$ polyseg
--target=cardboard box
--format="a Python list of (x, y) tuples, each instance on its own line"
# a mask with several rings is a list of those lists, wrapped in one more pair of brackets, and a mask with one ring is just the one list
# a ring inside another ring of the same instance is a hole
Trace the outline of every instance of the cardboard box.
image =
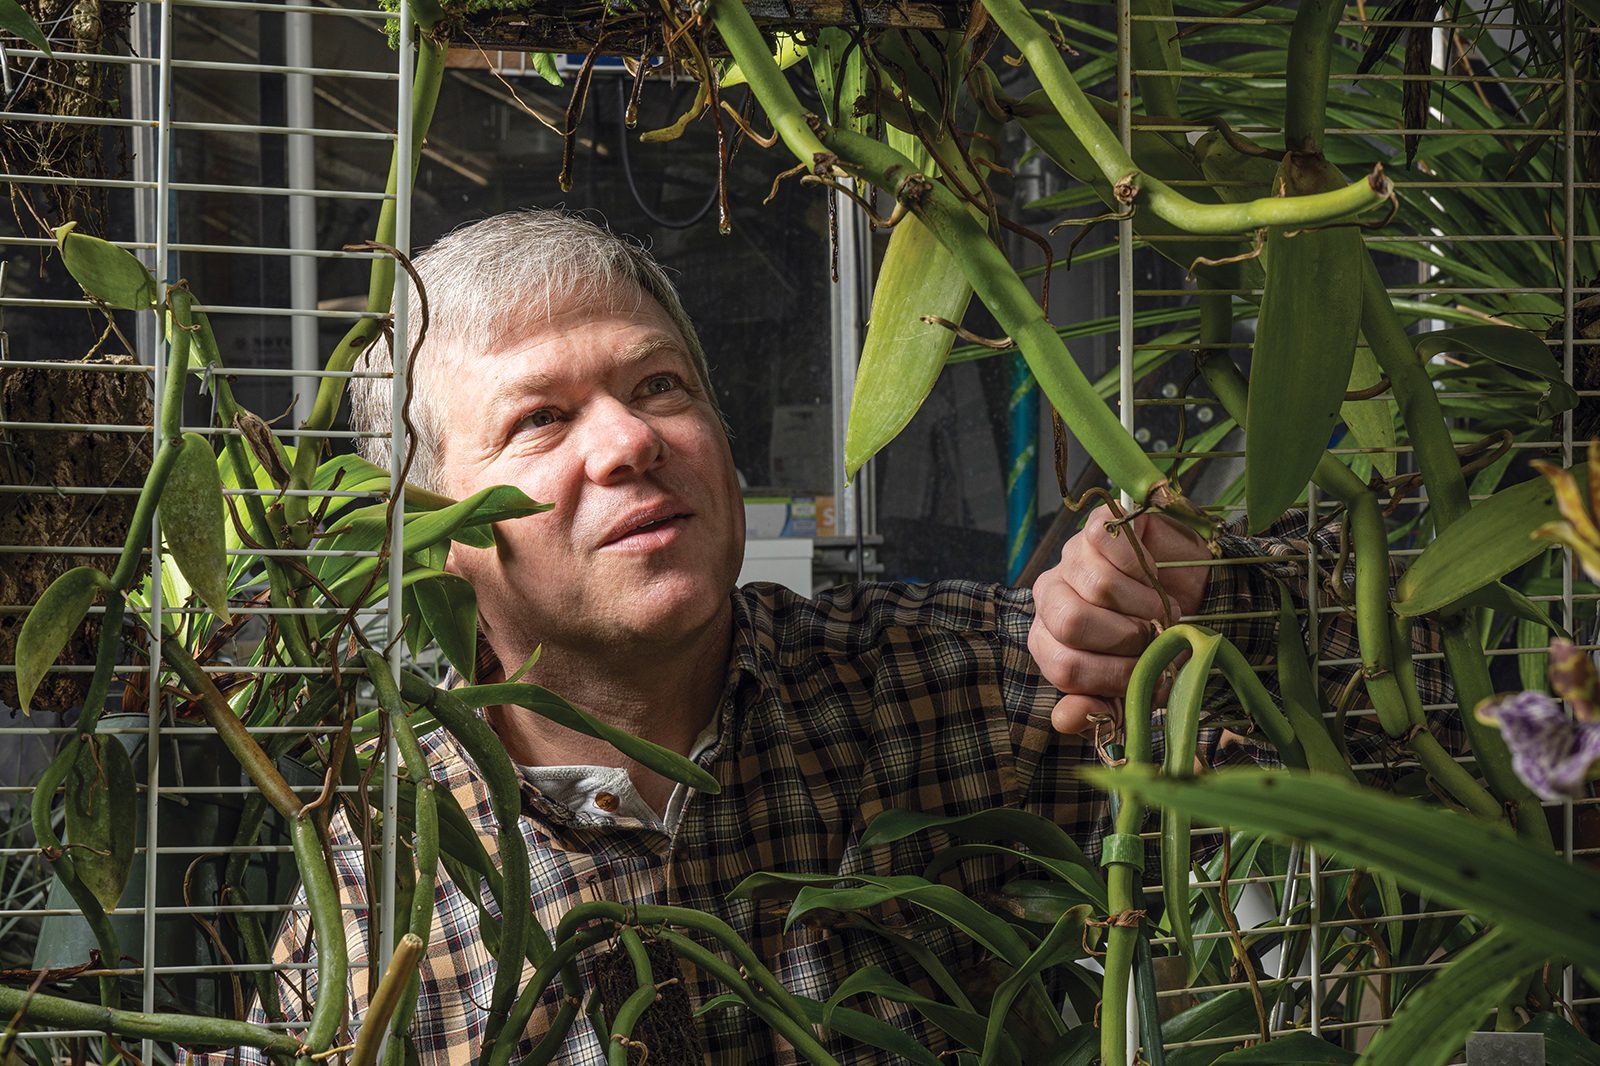
[(836, 529), (835, 497), (830, 496), (746, 496), (744, 500), (747, 539), (776, 539), (790, 537), (812, 538), (834, 536)]

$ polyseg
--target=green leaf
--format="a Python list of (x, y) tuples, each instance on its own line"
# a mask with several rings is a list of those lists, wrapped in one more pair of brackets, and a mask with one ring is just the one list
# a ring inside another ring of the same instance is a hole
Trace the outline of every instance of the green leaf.
[(605, 741), (636, 762), (670, 779), (712, 794), (720, 792), (720, 784), (714, 776), (694, 762), (678, 753), (603, 722), (541, 686), (524, 683), (469, 686), (456, 689), (452, 692), (471, 708), (501, 705), (513, 705), (522, 707), (569, 729)]
[(1325, 723), (1321, 694), (1313, 674), (1302, 633), (1287, 586), (1281, 580), (1277, 584), (1279, 596), (1277, 674), (1284, 712), (1306, 756), (1308, 769), (1353, 778), (1353, 772), (1341, 754)]
[[(550, 510), (550, 505), (533, 501), (519, 489), (508, 486), (493, 486), (443, 508), (405, 515), (403, 535), (406, 555), (414, 558), (432, 546), (454, 539), (478, 547), (492, 547), (493, 541), (489, 526), (496, 522), (516, 519)], [(375, 505), (356, 512), (339, 521), (336, 533), (326, 546), (357, 550), (375, 550), (387, 537), (387, 505)], [(340, 564), (349, 564), (341, 571), (334, 567), (324, 570), (323, 581), (333, 581), (334, 598), (341, 602), (361, 588), (378, 564), (376, 558), (361, 558), (354, 561), (340, 560)]]
[(471, 584), (458, 576), (446, 573), (432, 579), (418, 582), (411, 588), (424, 624), (447, 658), (462, 677), (471, 678), (475, 671), (477, 640), (477, 604), (475, 592)]
[[(1251, 874), (1266, 839), (1258, 834), (1236, 831), (1231, 834), (1230, 846), (1225, 853), (1232, 863), (1227, 870), (1229, 905), (1236, 909), (1249, 884), (1240, 881)], [(1220, 905), (1220, 890), (1213, 888), (1201, 888), (1198, 894), (1198, 906), (1192, 923), (1195, 934), (1219, 933), (1224, 927)], [(1221, 949), (1232, 950), (1226, 937), (1205, 936), (1196, 942), (1197, 969), (1203, 974), (1213, 955)], [(1222, 880), (1224, 850), (1218, 848), (1203, 867), (1204, 880), (1214, 882)], [(1271, 872), (1282, 873), (1281, 868)]]
[[(787, 70), (808, 55), (808, 46), (799, 42), (793, 33), (778, 32), (773, 35), (775, 46), (774, 61), (780, 70)], [(729, 62), (718, 79), (719, 88), (723, 90), (747, 84), (747, 80), (737, 63)]]
[(1108, 908), (1106, 887), (1096, 868), (1084, 864), (997, 844), (978, 843), (952, 846), (941, 848), (921, 875), (930, 880), (938, 880), (943, 871), (974, 855), (998, 855), (1025, 860), (1038, 866), (1070, 887), (1076, 902), (1094, 902), (1102, 911)]
[[(792, 999), (798, 1003), (804, 1013), (806, 1021), (814, 1025), (821, 1025), (826, 1011), (828, 1028), (851, 1039), (886, 1051), (922, 1066), (943, 1066), (939, 1059), (907, 1034), (867, 1013), (836, 1005), (828, 1005), (809, 997), (793, 994)], [(708, 1003), (698, 1014), (710, 1009), (713, 1004)], [(742, 1005), (742, 1000), (732, 995), (734, 1002)]]
[(866, 848), (885, 845), (928, 830), (941, 830), (958, 839), (985, 842), (1003, 841), (1020, 843), (1036, 854), (1069, 861), (1092, 870), (1094, 866), (1071, 836), (1051, 821), (1029, 812), (1010, 808), (996, 808), (967, 815), (943, 816), (908, 810), (887, 810), (872, 820), (861, 835), (861, 845)]
[(1028, 956), (1026, 944), (1010, 924), (985, 909), (951, 886), (929, 882), (919, 877), (906, 875), (885, 877), (852, 875), (850, 879), (862, 882), (858, 886), (835, 888), (806, 886), (798, 893), (786, 919), (786, 928), (813, 911), (826, 910), (846, 913), (873, 908), (892, 900), (919, 907), (937, 915), (1012, 966), (1021, 966)]
[(107, 589), (110, 581), (100, 570), (85, 566), (66, 571), (45, 590), (28, 612), (18, 635), (15, 649), (17, 682), (21, 709), (27, 713), (33, 695), (49, 669), (86, 616), (98, 590)]
[(1098, 1061), (1099, 1043), (1099, 1030), (1091, 1024), (1084, 1024), (1078, 1026), (1052, 1046), (1045, 1061), (1045, 1066), (1093, 1066)]
[[(1206, 633), (1191, 643), (1192, 655), (1179, 670), (1168, 699), (1167, 736), (1163, 771), (1168, 777), (1183, 778), (1192, 776), (1197, 746), (1198, 732), (1209, 675), (1223, 638), (1217, 633)], [(1161, 865), (1163, 892), (1169, 923), (1180, 952), (1188, 962), (1188, 981), (1194, 981), (1198, 966), (1189, 916), (1189, 871), (1192, 852), (1191, 820), (1184, 812), (1167, 807), (1161, 814)]]
[[(842, 982), (827, 1002), (821, 1021), (824, 1027), (831, 1027), (832, 1014), (840, 1003), (856, 995), (869, 994), (913, 1007), (931, 1023), (949, 1035), (961, 1046), (976, 1048), (983, 1046), (986, 1024), (984, 1016), (936, 1000), (920, 993), (891, 976), (880, 967), (872, 966), (853, 973)], [(1021, 1058), (1013, 1041), (1003, 1036), (1001, 1046), (1007, 1053), (1001, 1061), (1020, 1066)]]
[(529, 58), (536, 73), (548, 84), (554, 87), (560, 87), (563, 83), (554, 54), (539, 52), (529, 53)]
[[(1545, 477), (1537, 477), (1501, 490), (1477, 504), (1444, 531), (1418, 555), (1396, 585), (1395, 613), (1407, 619), (1451, 605), (1491, 582), (1496, 581), (1552, 546), (1550, 541), (1533, 538), (1532, 533), (1542, 524), (1560, 519), (1553, 488)], [(1573, 475), (1581, 484), (1586, 475), (1587, 463), (1573, 467)]]
[(128, 751), (117, 737), (97, 735), (81, 743), (66, 784), (65, 823), (69, 852), (76, 874), (108, 912), (116, 908), (127, 882), (133, 857), (137, 822), (137, 788)]
[[(1184, 1010), (1163, 1022), (1161, 1027), (1163, 1040), (1166, 1045), (1216, 1040), (1225, 1037), (1241, 1038), (1256, 1029), (1256, 1019), (1251, 992), (1249, 988), (1235, 988), (1212, 997)], [(1166, 1054), (1168, 1066), (1207, 1066), (1229, 1048), (1224, 1043), (1205, 1046), (1179, 1048)]]
[(54, 58), (53, 51), (47, 38), (25, 9), (13, 0), (0, 0), (0, 28), (18, 37), (44, 53), (47, 57)]
[(893, 229), (873, 293), (871, 315), (858, 367), (845, 442), (846, 477), (851, 479), (862, 466), (901, 432), (920, 408), (936, 382), (956, 337), (948, 327), (923, 321), (924, 314), (960, 324), (973, 293), (961, 265), (933, 232), (914, 216), (907, 216)]
[(1261, 531), (1299, 499), (1325, 450), (1338, 418), (1353, 364), (1361, 311), (1360, 263), (1365, 254), (1358, 231), (1348, 228), (1302, 230), (1292, 238), (1278, 227), (1269, 231), (1266, 244), (1266, 280), (1252, 358), (1246, 420), (1246, 499), (1251, 531)]
[(54, 235), (61, 249), (63, 262), (72, 276), (89, 295), (112, 307), (134, 310), (149, 310), (158, 305), (159, 290), (155, 279), (141, 262), (129, 252), (99, 238), (76, 233), (77, 222), (69, 222), (55, 229)]
[(1566, 1018), (1554, 1012), (1547, 1011), (1536, 1014), (1520, 1032), (1541, 1032), (1545, 1037), (1547, 1062), (1560, 1063), (1564, 1066), (1600, 1066), (1600, 1046), (1580, 1034)]
[(1541, 607), (1518, 590), (1507, 585), (1501, 580), (1486, 585), (1449, 605), (1446, 609), (1452, 612), (1465, 609), (1486, 608), (1519, 620), (1519, 622), (1570, 639), (1570, 634)]
[(1575, 407), (1579, 398), (1566, 380), (1545, 340), (1532, 331), (1512, 326), (1485, 324), (1440, 330), (1417, 336), (1415, 344), (1419, 357), (1425, 360), (1446, 353), (1475, 355), (1534, 377), (1548, 385), (1540, 406), (1540, 416), (1549, 418)]
[(1447, 901), (1507, 929), (1545, 957), (1571, 960), (1586, 965), (1600, 964), (1600, 911), (1593, 903), (1600, 895), (1600, 875), (1530, 847), (1503, 830), (1461, 813), (1439, 809), (1323, 775), (1224, 770), (1190, 782), (1159, 778), (1140, 766), (1114, 772), (1087, 768), (1084, 777), (1107, 789), (1131, 793), (1143, 802), (1182, 806), (1195, 817), (1313, 843), (1359, 865), (1387, 872), (1409, 887)]
[(1079, 906), (1087, 903), (1082, 892), (1060, 882), (1026, 879), (1016, 879), (1002, 885), (998, 898), (991, 900), (991, 907), (1007, 913), (1020, 920), (1041, 925), (1053, 925), (1065, 914)]
[(1378, 1031), (1362, 1057), (1362, 1066), (1445, 1066), (1469, 1035), (1546, 957), (1546, 952), (1525, 942), (1508, 930), (1500, 929), (1473, 941), (1468, 947), (1401, 1003), (1390, 1025)]
[[(1340, 406), (1340, 416), (1358, 447), (1373, 450), (1368, 457), (1374, 467), (1386, 478), (1394, 479), (1397, 469), (1395, 410), (1395, 401), (1386, 395), (1367, 399), (1343, 401)], [(1348, 386), (1351, 393), (1376, 385), (1381, 379), (1381, 371), (1369, 348), (1362, 346), (1356, 349)]]
[(203, 436), (185, 432), (181, 444), (168, 445), (179, 449), (159, 503), (161, 531), (169, 551), (191, 587), (214, 613), (226, 623), (231, 618), (228, 602), (228, 565), (226, 551), (226, 516), (219, 471), (209, 443)]
[(814, 874), (761, 871), (747, 876), (729, 892), (728, 898), (738, 900), (742, 899), (763, 900), (786, 898), (792, 899), (803, 886), (836, 886), (853, 878), (836, 873), (824, 874)]
[(1216, 1066), (1348, 1066), (1358, 1060), (1356, 1055), (1306, 1031), (1298, 1031), (1281, 1036), (1265, 1044), (1260, 1044), (1228, 1053), (1215, 1060)]
[(1044, 969), (1085, 956), (1084, 930), (1092, 911), (1088, 904), (1082, 904), (1062, 914), (1045, 937), (1024, 963), (1004, 979), (996, 989), (991, 1001), (980, 1066), (988, 1066), (999, 1058), (1001, 1042), (1012, 1006), (1031, 982), (1036, 982)]

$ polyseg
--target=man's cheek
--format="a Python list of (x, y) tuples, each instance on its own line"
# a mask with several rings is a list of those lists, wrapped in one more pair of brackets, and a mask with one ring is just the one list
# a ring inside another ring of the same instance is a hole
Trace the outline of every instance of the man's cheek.
[(456, 542), (451, 543), (449, 552), (444, 568), (446, 572), (456, 575), (475, 585), (495, 567), (500, 551), (501, 536), (496, 532), (496, 547), (491, 549), (478, 548), (469, 546)]

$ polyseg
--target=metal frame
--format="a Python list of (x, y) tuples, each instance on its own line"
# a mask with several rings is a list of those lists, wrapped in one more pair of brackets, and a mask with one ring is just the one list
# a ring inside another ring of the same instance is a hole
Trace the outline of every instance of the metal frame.
[[(1577, 233), (1574, 218), (1578, 194), (1600, 188), (1600, 183), (1576, 181), (1575, 160), (1580, 136), (1596, 136), (1595, 131), (1579, 131), (1575, 112), (1578, 83), (1574, 62), (1574, 16), (1570, 0), (1560, 0), (1561, 30), (1566, 59), (1562, 78), (1467, 76), (1430, 70), (1429, 78), (1448, 81), (1561, 85), (1566, 91), (1566, 111), (1559, 130), (1522, 129), (1499, 131), (1511, 136), (1548, 138), (1549, 149), (1562, 151), (1565, 167), (1561, 181), (1455, 182), (1455, 186), (1545, 189), (1560, 197), (1566, 221), (1562, 233), (1535, 237), (1488, 232), (1453, 235), (1402, 235), (1379, 233), (1364, 236), (1369, 245), (1410, 242), (1448, 245), (1467, 242), (1530, 241), (1561, 245), (1563, 264), (1561, 285), (1519, 289), (1561, 297), (1565, 320), (1561, 343), (1562, 366), (1567, 382), (1573, 382), (1575, 349), (1580, 345), (1600, 346), (1600, 341), (1574, 338), (1574, 304), (1582, 297), (1600, 292), (1600, 287), (1582, 285), (1576, 274), (1574, 250), (1581, 244), (1600, 240), (1600, 235)], [(1274, 1036), (1305, 1027), (1314, 1035), (1345, 1029), (1368, 1029), (1386, 1023), (1360, 1018), (1328, 1023), (1321, 1017), (1333, 975), (1324, 968), (1321, 955), (1327, 938), (1340, 936), (1344, 923), (1329, 925), (1319, 919), (1326, 880), (1350, 870), (1329, 867), (1314, 847), (1292, 859), (1282, 914), (1287, 918), (1302, 883), (1310, 906), (1307, 919), (1283, 923), (1285, 931), (1307, 931), (1311, 944), (1307, 967), (1301, 974), (1263, 974), (1263, 985), (1269, 978), (1304, 985), (1309, 991), (1309, 1008), (1297, 1019), (1279, 1009), (1270, 1020)], [(1117, 269), (1120, 324), (1121, 413), (1124, 425), (1134, 429), (1139, 410), (1167, 404), (1211, 402), (1204, 399), (1137, 399), (1133, 394), (1132, 368), (1135, 351), (1157, 348), (1136, 342), (1132, 318), (1135, 307), (1152, 307), (1191, 295), (1188, 289), (1137, 285), (1135, 259), (1155, 253), (1136, 248), (1129, 221), (1118, 225)], [(1175, 16), (1133, 14), (1129, 0), (1116, 0), (1118, 40), (1116, 77), (1118, 130), (1125, 147), (1130, 146), (1133, 82), (1146, 77), (1211, 78), (1246, 77), (1225, 72), (1189, 71), (1174, 73), (1133, 68), (1129, 32), (1134, 22), (1162, 22), (1189, 25), (1284, 25), (1281, 21), (1255, 16), (1203, 16), (1184, 11), (1181, 2)], [(1597, 598), (1574, 593), (1572, 560), (1564, 557), (1561, 595), (1541, 598), (1553, 607), (1558, 603), (1569, 628), (1576, 623), (1575, 605)], [(1342, 609), (1320, 602), (1315, 581), (1306, 590), (1309, 601), (1307, 621), (1313, 650), (1318, 649), (1317, 634), (1324, 620)], [(1558, 446), (1565, 464), (1575, 461), (1571, 412), (1563, 420), (1560, 438), (1523, 443), (1521, 447), (1545, 450)], [(1504, 290), (1428, 284), (1423, 276), (1416, 285), (1393, 287), (1396, 293), (1480, 295)], [(1574, 860), (1574, 804), (1558, 804), (1562, 817), (1561, 846), (1568, 861)], [(1575, 975), (1569, 967), (1562, 975), (1562, 997), (1575, 1006), (1600, 1002), (1600, 997), (1575, 1000)], [(1140, 125), (1145, 130), (1197, 134), (1210, 128), (1201, 124), (1156, 123)], [(1433, 968), (1425, 967), (1360, 967), (1337, 975), (1372, 975)], [(1341, 84), (1400, 79), (1400, 74), (1335, 75)], [(1308, 525), (1328, 509), (1313, 485), (1308, 495)], [(1420, 196), (1419, 182), (1406, 180), (1402, 171), (1391, 173), (1403, 203), (1409, 189)], [(1491, 131), (1435, 128), (1415, 131), (1423, 136), (1487, 134)], [(1234, 1042), (1250, 1033), (1166, 1046), (1168, 1048)], [(1545, 649), (1520, 646), (1489, 650), (1491, 658)], [(1400, 133), (1394, 129), (1329, 129), (1329, 134)], [(1424, 912), (1394, 916), (1390, 920), (1413, 921), (1426, 914), (1450, 914), (1462, 912), (1430, 909)], [(1352, 665), (1355, 660), (1326, 658), (1318, 654), (1312, 666)], [(1215, 450), (1205, 453), (1220, 460), (1243, 456), (1240, 451)], [(1385, 22), (1393, 26), (1427, 28), (1442, 24), (1431, 22)], [(1243, 981), (1200, 989), (1212, 993), (1245, 986)], [(1241, 133), (1272, 133), (1274, 129), (1259, 126), (1240, 128)], [(1313, 541), (1307, 571), (1316, 573), (1315, 545)], [(1252, 878), (1254, 884), (1281, 883), (1284, 878)], [(1162, 991), (1164, 999), (1197, 990)], [(1401, 502), (1410, 506), (1423, 501), (1414, 495)], [(1401, 559), (1417, 553), (1413, 550), (1393, 552)], [(1365, 25), (1348, 16), (1344, 25)], [(1334, 452), (1347, 454), (1354, 449), (1338, 448)], [(1439, 705), (1427, 705), (1426, 711), (1442, 709)], [(1447, 22), (1446, 28), (1467, 25)]]
[[(133, 138), (133, 175), (126, 179), (95, 179), (80, 184), (135, 192), (132, 227), (116, 226), (110, 236), (143, 257), (161, 280), (173, 280), (178, 253), (215, 253), (244, 257), (290, 257), (294, 288), (282, 306), (204, 306), (210, 314), (294, 319), (293, 366), (228, 369), (234, 379), (317, 379), (386, 376), (367, 372), (323, 372), (316, 334), (318, 320), (350, 321), (374, 315), (316, 308), (316, 264), (337, 259), (372, 260), (378, 253), (315, 248), (314, 210), (317, 202), (342, 199), (381, 202), (388, 198), (381, 189), (316, 189), (311, 162), (315, 144), (337, 140), (411, 143), (411, 72), (405, 39), (386, 70), (314, 66), (309, 48), (313, 24), (326, 18), (384, 20), (394, 17), (383, 10), (218, 0), (139, 0), (131, 31), (137, 55), (94, 55), (57, 51), (56, 56), (128, 68), (130, 111), (124, 118), (0, 113), (0, 122), (59, 121), (127, 129)], [(171, 146), (177, 133), (218, 133), (288, 138), (291, 174), (283, 186), (175, 181)], [(289, 196), (291, 224), (288, 247), (208, 244), (178, 240), (172, 223), (181, 197), (215, 192), (243, 198)], [(289, 28), (290, 62), (275, 64), (183, 57), (173, 21), (178, 7), (282, 16)], [(201, 71), (288, 78), (291, 101), (289, 121), (283, 125), (179, 120), (173, 81)], [(399, 128), (394, 133), (317, 127), (309, 104), (315, 80), (336, 78), (393, 83)], [(214, 788), (162, 786), (161, 762), (172, 737), (210, 731), (163, 721), (159, 693), (152, 684), (146, 738), (148, 784), (142, 798), (148, 824), (145, 855), (197, 854), (201, 849), (161, 845), (162, 812), (186, 796), (247, 793), (248, 786)], [(147, 315), (141, 317), (136, 336), (140, 365), (95, 368), (106, 372), (150, 375), (154, 387), (153, 416), (150, 426), (84, 426), (103, 432), (154, 434), (160, 422), (166, 344)], [(155, 916), (216, 911), (282, 913), (277, 905), (158, 906), (158, 864), (146, 861), (141, 906), (119, 912)], [(119, 970), (141, 978), (141, 1010), (154, 1010), (159, 980), (185, 973), (247, 972), (250, 965), (171, 967), (135, 964)], [(385, 839), (384, 880), (393, 883), (397, 800), (393, 773), (384, 780)], [(408, 250), (412, 187), (407, 175), (394, 196), (401, 221), (397, 246)], [(88, 301), (29, 299), (0, 295), (0, 308), (89, 308)], [(367, 623), (395, 633), (401, 621), (397, 598), (380, 608), (360, 611)], [(163, 615), (186, 610), (161, 603), (160, 557), (155, 555), (150, 614), (156, 633)], [(46, 237), (0, 237), (0, 254), (50, 246)], [(156, 959), (157, 923), (145, 920), (142, 944), (128, 946), (146, 960)], [(24, 726), (6, 731), (5, 737), (49, 737), (72, 733), (68, 727)], [(5, 492), (57, 491), (94, 495), (103, 489), (4, 484)], [(0, 173), (2, 183), (60, 184), (66, 179)], [(397, 455), (404, 455), (406, 430), (397, 405), (391, 431)], [(23, 1040), (97, 1036), (98, 1032), (21, 1033)], [(63, 364), (18, 358), (7, 363), (12, 368), (51, 369)], [(252, 606), (242, 612), (264, 616), (315, 611)], [(405, 329), (405, 290), (401, 285), (394, 310), (397, 329)], [(22, 48), (7, 50), (7, 60), (41, 59), (42, 53)], [(402, 356), (393, 379), (396, 397), (404, 397), (405, 368)], [(0, 553), (49, 551), (49, 545), (4, 545)], [(255, 733), (320, 734), (328, 731), (265, 727)], [(358, 434), (338, 429), (309, 435), (319, 439), (348, 439)], [(154, 1042), (146, 1039), (139, 1053), (144, 1062), (157, 1062)], [(0, 421), (0, 430), (39, 428), (20, 421)], [(254, 853), (287, 853), (286, 846), (257, 845)], [(278, 665), (261, 673), (294, 674), (308, 671)], [(84, 555), (114, 552), (115, 548), (58, 550)], [(392, 903), (377, 918), (385, 929), (393, 922)], [(200, 426), (187, 428), (213, 436), (235, 431)], [(380, 965), (388, 964), (388, 938), (380, 937)], [(30, 790), (17, 785), (0, 790), (7, 798)], [(75, 913), (59, 909), (27, 911), (32, 916)], [(401, 0), (401, 25), (408, 25), (409, 0)], [(400, 566), (401, 554), (395, 549), (390, 568)], [(251, 490), (227, 490), (229, 495), (260, 494)], [(149, 658), (160, 661), (153, 637)], [(11, 848), (5, 855), (26, 854), (30, 849)], [(397, 550), (401, 525), (392, 528)], [(25, 605), (0, 605), (13, 612)]]

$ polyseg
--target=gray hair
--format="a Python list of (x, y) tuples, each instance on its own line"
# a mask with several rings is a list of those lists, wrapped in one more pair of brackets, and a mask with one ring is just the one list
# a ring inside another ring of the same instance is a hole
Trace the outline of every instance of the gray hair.
[[(654, 299), (665, 310), (682, 335), (703, 387), (715, 406), (704, 350), (666, 272), (644, 248), (593, 222), (561, 210), (529, 209), (502, 214), (463, 226), (445, 236), (412, 261), (428, 296), (429, 329), (413, 364), (411, 420), (415, 430), (415, 447), (409, 482), (441, 492), (439, 460), (448, 429), (443, 423), (440, 396), (448, 386), (448, 370), (461, 358), (485, 358), (504, 345), (525, 339), (537, 325), (574, 300), (616, 299), (631, 288)], [(387, 377), (353, 377), (348, 383), (352, 429), (381, 435), (356, 438), (359, 451), (370, 461), (387, 468), (390, 460), (391, 382)], [(357, 371), (392, 371), (390, 344), (381, 341), (368, 348), (356, 365)], [(420, 300), (414, 283), (407, 281), (409, 293), (406, 352), (415, 349), (421, 330)]]

